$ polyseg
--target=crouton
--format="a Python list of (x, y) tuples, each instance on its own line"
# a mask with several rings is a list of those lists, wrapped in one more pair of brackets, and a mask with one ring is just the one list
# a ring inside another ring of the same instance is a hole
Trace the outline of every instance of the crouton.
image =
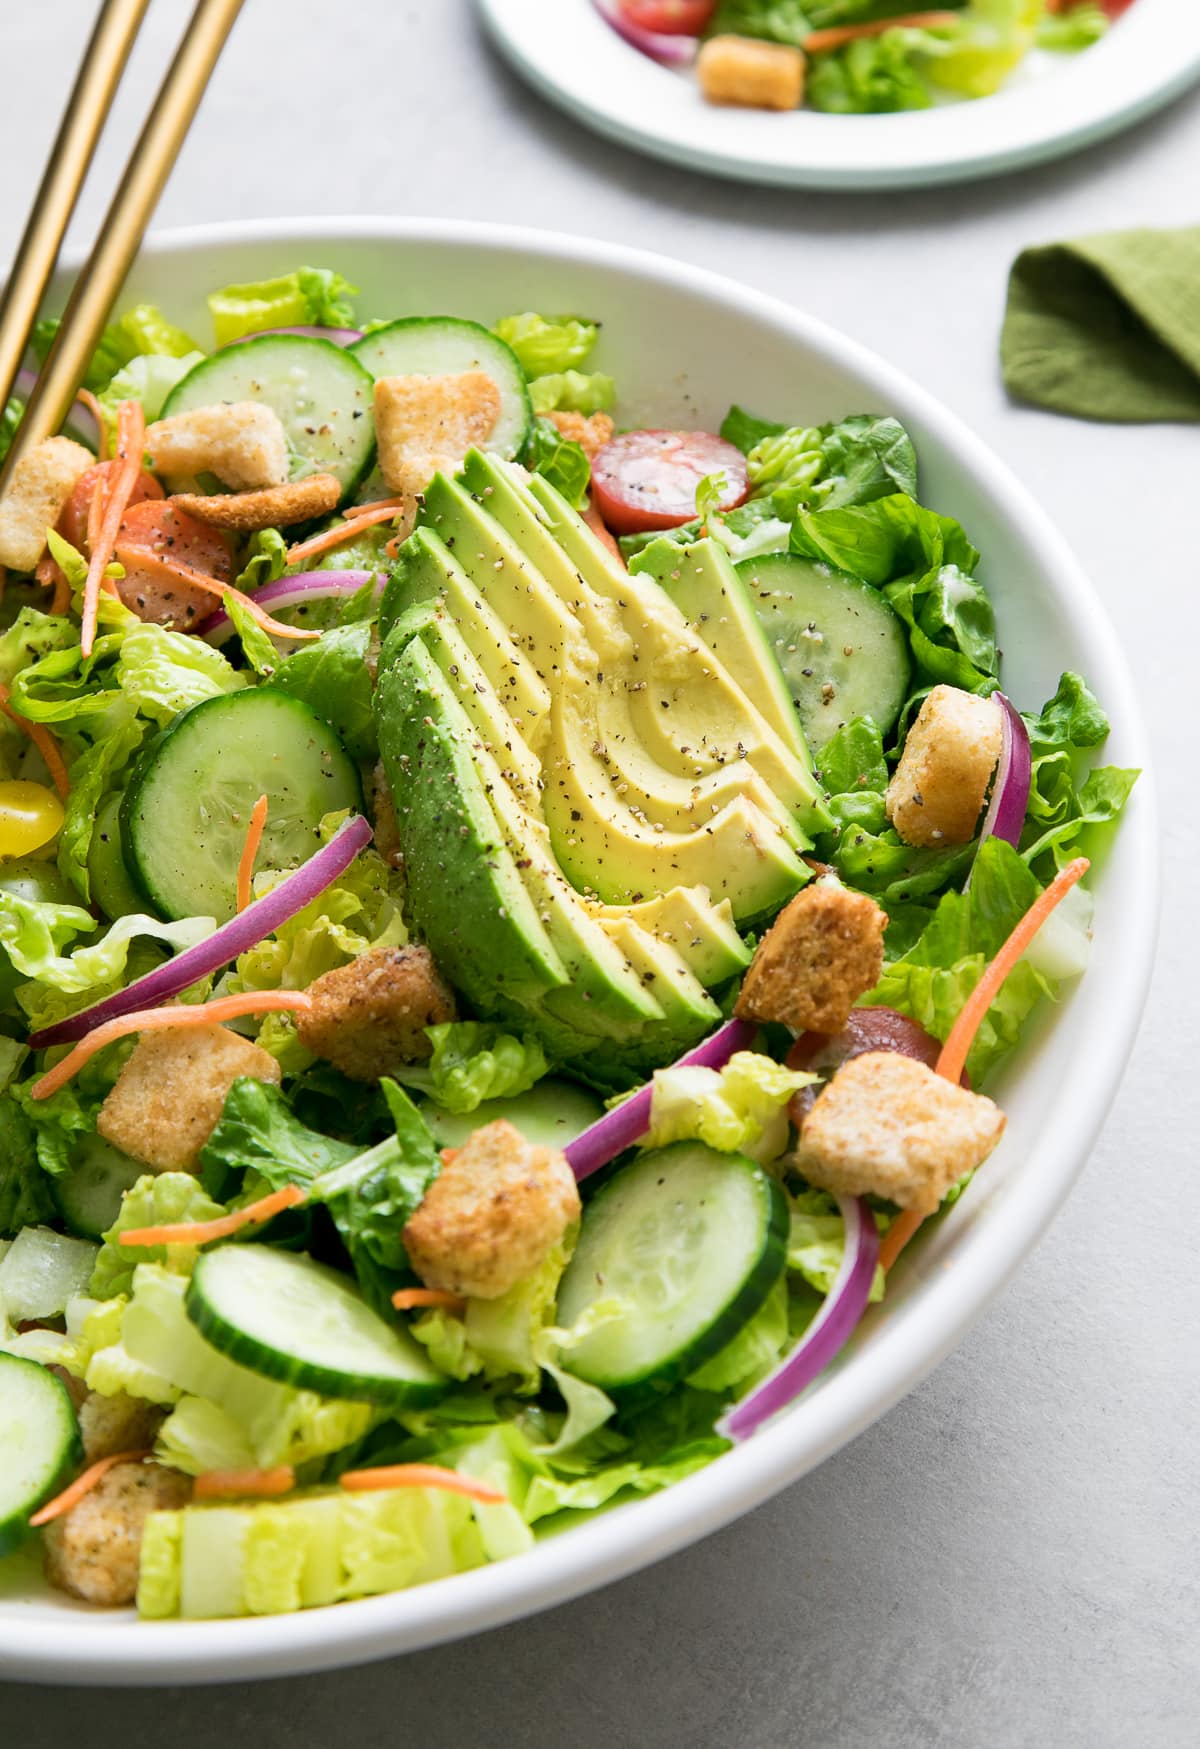
[(535, 1270), (581, 1212), (575, 1177), (560, 1151), (528, 1143), (510, 1123), (500, 1119), (477, 1130), (451, 1158), (404, 1229), (404, 1241), (412, 1267), (427, 1286), (483, 1299), (495, 1299)]
[(455, 998), (426, 947), (378, 947), (316, 979), (308, 988), (312, 1008), (295, 1017), (300, 1043), (356, 1081), (376, 1081), (399, 1063), (426, 1060), (433, 1052), (424, 1028), (456, 1018)]
[(330, 513), (336, 508), (341, 496), (341, 486), (336, 478), (327, 474), (317, 474), (263, 490), (223, 494), (175, 493), (171, 502), (181, 510), (213, 526), (245, 533), (271, 527), (285, 527)]
[(194, 1171), (200, 1152), (219, 1119), (227, 1093), (235, 1080), (245, 1077), (276, 1084), (282, 1079), (279, 1064), (269, 1053), (225, 1027), (216, 1026), (144, 1032), (101, 1107), (97, 1121), (97, 1132), (119, 1149), (159, 1171)]
[(816, 1187), (849, 1195), (876, 1194), (925, 1217), (935, 1212), (950, 1187), (989, 1156), (1005, 1128), (1006, 1117), (991, 1100), (953, 1084), (917, 1060), (894, 1052), (874, 1052), (854, 1057), (838, 1069), (805, 1118), (796, 1157), (799, 1170)]
[(141, 1543), (146, 1519), (152, 1512), (180, 1508), (191, 1499), (191, 1479), (177, 1471), (152, 1463), (133, 1462), (112, 1467), (77, 1505), (47, 1526), (44, 1535), (45, 1572), (52, 1586), (92, 1604), (116, 1607), (133, 1603), (136, 1594)]
[(77, 1417), (86, 1461), (90, 1463), (119, 1452), (152, 1447), (166, 1412), (161, 1406), (120, 1391), (108, 1396), (88, 1390), (77, 1407)]
[(565, 411), (552, 411), (545, 415), (557, 428), (563, 437), (580, 445), (590, 461), (612, 439), (614, 432), (614, 422), (608, 414), (599, 412), (587, 417), (577, 412)]
[(711, 37), (701, 46), (695, 65), (703, 96), (709, 103), (784, 111), (797, 109), (803, 100), (807, 59), (800, 48), (733, 35)]
[(176, 414), (148, 426), (144, 445), (154, 471), (168, 476), (187, 477), (209, 472), (235, 491), (253, 491), (286, 483), (289, 470), (288, 448), (283, 426), (275, 410), (255, 401), (216, 404)]
[(871, 898), (836, 885), (812, 883), (791, 900), (759, 944), (739, 995), (735, 1011), (740, 1018), (756, 1022), (778, 1022), (798, 1032), (838, 1033), (844, 1028), (855, 1002), (879, 982), (883, 963), (883, 936), (888, 917)]
[(396, 494), (421, 493), (436, 472), (457, 473), (469, 448), (484, 442), (492, 431), (502, 406), (496, 383), (483, 372), (476, 370), (457, 374), (437, 376), (410, 375), (380, 378), (375, 382), (374, 403), (379, 466), (389, 490)]
[(56, 526), (80, 477), (96, 462), (94, 456), (81, 445), (63, 437), (53, 437), (35, 444), (18, 459), (0, 506), (0, 565), (22, 572), (32, 572), (47, 549), (47, 530)]
[(1002, 735), (1000, 710), (995, 702), (947, 685), (937, 685), (927, 696), (907, 735), (902, 755), (886, 794), (886, 814), (901, 838), (910, 845), (924, 847), (969, 843), (974, 835), (993, 771), (1000, 757)]

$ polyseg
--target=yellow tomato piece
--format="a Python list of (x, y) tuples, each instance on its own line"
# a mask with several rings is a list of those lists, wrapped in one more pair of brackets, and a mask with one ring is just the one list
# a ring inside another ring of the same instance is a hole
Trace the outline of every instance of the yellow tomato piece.
[(4, 859), (28, 855), (49, 843), (60, 830), (64, 817), (63, 804), (53, 790), (35, 782), (20, 780), (0, 781), (0, 858)]

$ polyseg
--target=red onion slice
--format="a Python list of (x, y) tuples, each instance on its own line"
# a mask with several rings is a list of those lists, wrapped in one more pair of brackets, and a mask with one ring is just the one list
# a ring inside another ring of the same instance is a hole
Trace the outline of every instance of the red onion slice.
[[(574, 1139), (563, 1151), (578, 1181), (588, 1177), (633, 1145), (647, 1132), (650, 1124), (653, 1084), (651, 1080)], [(746, 1022), (734, 1018), (670, 1066), (698, 1066), (721, 1069), (736, 1052), (751, 1047), (757, 1028)]]
[(716, 1432), (735, 1443), (748, 1439), (768, 1420), (795, 1400), (825, 1369), (853, 1334), (868, 1303), (879, 1255), (879, 1241), (873, 1214), (863, 1199), (836, 1197), (845, 1223), (845, 1245), (841, 1265), (823, 1305), (793, 1351), (766, 1378), (717, 1422)]
[(662, 65), (674, 67), (685, 67), (691, 65), (698, 51), (699, 39), (693, 36), (650, 31), (632, 22), (624, 13), (618, 0), (593, 0), (594, 7), (614, 31), (633, 47)]
[(203, 942), (183, 952), (130, 985), (81, 1012), (30, 1036), (29, 1047), (39, 1049), (80, 1040), (103, 1022), (125, 1014), (159, 1005), (199, 980), (218, 971), (265, 938), (302, 909), (342, 875), (374, 835), (367, 818), (357, 814), (343, 823), (328, 842), (302, 865)]
[[(379, 589), (384, 585), (383, 573), (364, 570), (302, 572), (279, 578), (254, 592), (253, 599), (266, 608), (280, 609), (318, 600), (355, 594), (375, 577)], [(234, 626), (223, 608), (208, 617), (197, 630), (197, 634), (214, 646), (221, 646), (234, 635)]]
[(1028, 805), (1032, 779), (1032, 763), (1029, 736), (1022, 718), (1005, 694), (998, 692), (992, 696), (1001, 709), (1002, 745), (989, 804), (980, 833), (980, 845), (990, 836), (1001, 837), (1014, 847), (1018, 847)]

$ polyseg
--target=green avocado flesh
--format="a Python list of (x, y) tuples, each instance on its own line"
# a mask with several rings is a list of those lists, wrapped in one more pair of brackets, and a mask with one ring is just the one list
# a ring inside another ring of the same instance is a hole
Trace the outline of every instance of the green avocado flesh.
[[(376, 726), (405, 854), (412, 921), (477, 1011), (535, 1032), (559, 1060), (602, 1083), (622, 1084), (695, 1042), (721, 1019), (710, 991), (744, 969), (750, 957), (738, 929), (772, 916), (810, 877), (802, 858), (823, 818), (822, 794), (769, 650), (740, 615), (691, 621), (658, 578), (626, 575), (549, 483), (502, 459), (472, 451), (457, 482), (438, 475), (426, 490), (420, 526), (403, 548), (383, 600)], [(692, 565), (711, 569), (708, 602), (739, 581), (718, 550), (705, 541), (688, 550)]]

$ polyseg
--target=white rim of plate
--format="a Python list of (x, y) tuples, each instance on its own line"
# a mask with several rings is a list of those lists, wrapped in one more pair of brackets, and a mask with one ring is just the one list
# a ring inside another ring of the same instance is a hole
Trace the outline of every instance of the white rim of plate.
[(1172, 101), (1200, 77), (1200, 9), (1190, 0), (1138, 0), (1101, 42), (1076, 55), (1061, 55), (1052, 73), (1030, 82), (1017, 81), (993, 97), (901, 114), (843, 117), (802, 110), (788, 116), (706, 105), (692, 77), (659, 67), (619, 38), (586, 0), (476, 0), (482, 18), (496, 45), (534, 88), (579, 121), (624, 145), (684, 167), (738, 180), (815, 189), (862, 190), (927, 186), (1003, 173), (1084, 148), (1140, 120)]
[[(732, 1522), (820, 1464), (894, 1406), (955, 1348), (1037, 1243), (1082, 1171), (1115, 1095), (1138, 1029), (1153, 964), (1160, 894), (1157, 810), (1149, 747), (1131, 675), (1114, 629), (1077, 560), (1036, 501), (971, 429), (920, 385), (850, 338), (778, 300), (715, 274), (643, 250), (531, 229), (456, 221), (309, 217), (163, 230), (147, 239), (142, 255), (186, 257), (229, 244), (321, 246), (349, 242), (440, 245), (472, 254), (526, 254), (536, 274), (538, 259), (623, 271), (743, 311), (864, 379), (901, 420), (920, 423), (949, 447), (1054, 576), (1081, 655), (1104, 690), (1124, 760), (1143, 769), (1117, 848), (1127, 881), (1144, 902), (1125, 918), (1116, 953), (1093, 986), (1072, 1063), (1072, 1100), (1053, 1112), (1011, 1195), (972, 1224), (970, 1269), (952, 1267), (942, 1254), (968, 1198), (941, 1223), (910, 1262), (928, 1284), (921, 1301), (897, 1325), (874, 1332), (870, 1367), (836, 1366), (794, 1410), (706, 1468), (663, 1492), (617, 1508), (505, 1562), (402, 1592), (285, 1616), (197, 1622), (138, 1622), (128, 1611), (104, 1615), (65, 1606), (51, 1633), (43, 1611), (0, 1602), (0, 1673), (13, 1680), (120, 1685), (221, 1682), (322, 1670), (422, 1649), (530, 1615), (633, 1573)], [(1108, 984), (1121, 996), (1115, 1007), (1101, 999)]]

